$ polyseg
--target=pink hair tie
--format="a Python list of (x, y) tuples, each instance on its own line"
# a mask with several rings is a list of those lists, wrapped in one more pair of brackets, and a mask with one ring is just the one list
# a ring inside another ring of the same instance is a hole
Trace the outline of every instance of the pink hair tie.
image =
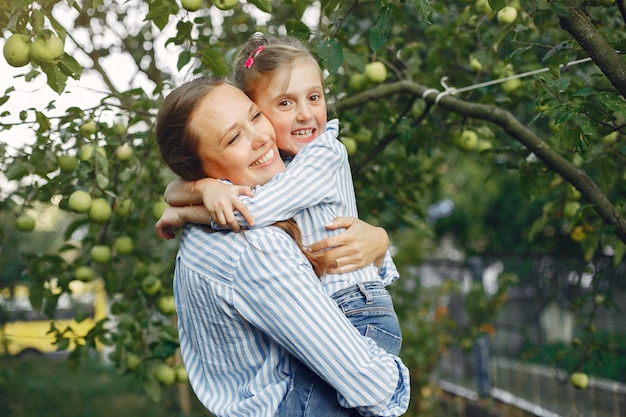
[(251, 68), (254, 63), (255, 58), (265, 49), (265, 45), (261, 45), (255, 49), (250, 55), (246, 61), (244, 65), (247, 68)]

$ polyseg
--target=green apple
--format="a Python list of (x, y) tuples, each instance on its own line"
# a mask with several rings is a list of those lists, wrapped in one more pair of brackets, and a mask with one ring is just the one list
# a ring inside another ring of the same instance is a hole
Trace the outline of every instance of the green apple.
[(34, 230), (36, 222), (34, 218), (26, 214), (21, 214), (23, 215), (18, 216), (16, 220), (16, 228), (20, 231), (25, 232), (29, 232), (33, 230)]
[(30, 53), (31, 43), (28, 36), (21, 34), (12, 34), (6, 41), (3, 48), (3, 54), (8, 64), (14, 67), (21, 67), (30, 63)]
[(365, 143), (369, 142), (372, 138), (373, 134), (372, 131), (365, 127), (361, 125), (356, 133), (354, 135), (355, 140), (360, 143)]
[(74, 211), (78, 213), (82, 213), (87, 212), (90, 210), (93, 200), (89, 193), (81, 190), (77, 190), (72, 193), (69, 198), (68, 203), (69, 208)]
[(476, 147), (477, 152), (482, 152), (488, 150), (492, 148), (492, 142), (486, 139), (478, 139)]
[(353, 91), (358, 91), (362, 90), (365, 86), (367, 82), (367, 79), (365, 75), (361, 73), (356, 73), (352, 75), (351, 76), (348, 83), (348, 85), (349, 89)]
[(463, 351), (471, 351), (472, 347), (473, 349), (474, 342), (471, 338), (467, 337), (460, 339), (460, 346)]
[(367, 79), (368, 80), (375, 83), (381, 83), (385, 81), (387, 77), (387, 70), (385, 64), (379, 61), (369, 63), (365, 65), (364, 74)]
[(189, 381), (188, 373), (187, 372), (184, 366), (185, 365), (179, 364), (174, 367), (175, 372), (176, 376), (176, 381), (180, 383), (185, 383)]
[(458, 147), (464, 150), (468, 151), (476, 149), (478, 142), (478, 134), (474, 131), (469, 129), (465, 129), (459, 134), (455, 143)]
[(566, 189), (566, 194), (568, 199), (571, 200), (576, 200), (580, 199), (581, 195), (580, 191), (577, 190), (574, 186), (570, 185), (568, 185)]
[(30, 48), (30, 59), (34, 62), (42, 67), (48, 67), (57, 65), (64, 54), (64, 45), (62, 40), (54, 34), (51, 34), (47, 40), (45, 36), (38, 36), (33, 42)]
[(502, 91), (506, 93), (509, 93), (517, 89), (521, 86), (522, 82), (519, 78), (513, 78), (502, 82), (501, 87)]
[(92, 267), (86, 266), (80, 266), (75, 270), (74, 275), (75, 279), (80, 281), (87, 282), (91, 281), (95, 279), (95, 271)]
[(93, 144), (86, 144), (80, 148), (79, 153), (79, 159), (82, 161), (91, 161), (94, 156), (94, 152), (98, 153), (105, 157), (106, 157), (106, 152), (104, 148)]
[(168, 206), (167, 201), (166, 203), (164, 199), (162, 199), (157, 202), (153, 204), (152, 210), (152, 214), (154, 218), (158, 220), (162, 215), (165, 210)]
[(203, 0), (182, 0), (182, 5), (185, 10), (192, 12), (196, 11), (201, 9), (203, 4)]
[(581, 205), (578, 201), (573, 200), (569, 200), (564, 203), (563, 210), (563, 215), (567, 218), (573, 218), (579, 209), (580, 209)]
[(118, 160), (123, 161), (127, 161), (131, 159), (133, 155), (133, 150), (131, 146), (127, 145), (121, 145), (116, 148), (115, 153), (116, 156)]
[(345, 147), (348, 154), (348, 155), (352, 155), (357, 151), (358, 147), (357, 141), (353, 138), (349, 137), (345, 137), (341, 138), (341, 141)]
[(105, 264), (109, 262), (111, 258), (111, 250), (109, 246), (105, 245), (94, 245), (91, 249), (90, 253), (93, 261), (99, 264)]
[(87, 122), (83, 123), (79, 129), (80, 133), (84, 135), (85, 136), (89, 136), (95, 133), (97, 129), (97, 123), (93, 120), (88, 120)]
[(479, 72), (481, 72), (483, 68), (483, 66), (482, 64), (476, 57), (472, 56), (469, 60), (469, 65), (472, 71)]
[(571, 374), (570, 378), (570, 382), (573, 387), (577, 389), (583, 390), (584, 389), (588, 386), (589, 380), (588, 376), (586, 373), (582, 372), (575, 372)]
[(114, 242), (114, 247), (116, 252), (121, 255), (126, 255), (131, 253), (134, 249), (134, 243), (133, 239), (129, 236), (121, 236), (116, 238)]
[(239, 0), (214, 0), (214, 4), (218, 9), (223, 10), (230, 10), (234, 8), (237, 4)]
[(594, 298), (594, 303), (597, 305), (601, 305), (605, 303), (606, 297), (602, 294), (596, 294)]
[(141, 363), (141, 358), (137, 355), (133, 353), (128, 353), (126, 356), (126, 365), (127, 369), (132, 370), (134, 370), (138, 368)]
[(141, 287), (144, 293), (150, 296), (157, 294), (160, 290), (162, 285), (160, 280), (156, 276), (152, 275), (148, 275), (141, 281)]
[(615, 131), (613, 132), (601, 137), (602, 142), (606, 144), (611, 144), (616, 142), (618, 138), (618, 133), (619, 132)]
[(118, 135), (124, 135), (127, 131), (127, 127), (124, 123), (118, 122), (119, 123), (115, 123), (112, 127), (113, 132)]
[(498, 11), (496, 15), (498, 22), (504, 24), (509, 24), (513, 23), (516, 19), (518, 14), (517, 10), (512, 6), (506, 6)]
[(157, 302), (157, 306), (160, 312), (168, 316), (173, 314), (176, 312), (175, 305), (175, 301), (173, 295), (164, 295), (159, 298)]
[(110, 219), (112, 214), (112, 209), (110, 204), (107, 199), (103, 198), (97, 198), (92, 200), (92, 204), (88, 213), (88, 217), (93, 221), (100, 223), (104, 223)]
[(176, 374), (175, 370), (171, 367), (165, 364), (160, 364), (155, 368), (154, 373), (157, 381), (161, 384), (167, 386), (172, 385), (176, 380)]
[(490, 5), (489, 4), (488, 0), (476, 0), (475, 4), (475, 8), (478, 13), (487, 14), (488, 14), (492, 13), (492, 9)]
[(57, 159), (58, 165), (62, 173), (70, 173), (74, 171), (78, 165), (78, 160), (76, 156), (70, 155), (60, 155)]
[(123, 217), (127, 216), (132, 209), (133, 207), (133, 203), (131, 199), (127, 199), (121, 200), (117, 199), (114, 204), (114, 212), (118, 215), (122, 217)]

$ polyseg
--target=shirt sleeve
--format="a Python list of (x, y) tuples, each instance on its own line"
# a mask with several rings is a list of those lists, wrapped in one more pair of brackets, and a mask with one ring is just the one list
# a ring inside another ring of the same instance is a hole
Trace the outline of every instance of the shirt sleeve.
[(293, 251), (293, 242), (285, 235), (279, 242), (253, 242), (240, 263), (238, 276), (240, 280), (236, 286), (235, 307), (249, 322), (272, 338), (337, 390), (339, 403), (346, 408), (356, 408), (363, 416), (395, 416), (403, 414), (407, 410), (410, 394), (410, 387), (408, 370), (399, 357), (391, 355), (378, 347), (372, 339), (362, 336), (340, 311), (332, 299), (326, 295), (320, 282), (314, 274), (306, 259)]
[(383, 285), (387, 286), (391, 284), (396, 281), (399, 277), (399, 273), (388, 249), (383, 260), (382, 266), (379, 272)]
[[(315, 139), (298, 153), (287, 167), (286, 172), (278, 174), (268, 183), (255, 189), (255, 194), (252, 198), (245, 196), (241, 197), (255, 219), (255, 227), (261, 227), (269, 225), (277, 221), (285, 220), (293, 217), (303, 209), (315, 206), (321, 203), (336, 201), (338, 197), (337, 171), (348, 156), (344, 146), (337, 140), (338, 130), (338, 122), (334, 120), (329, 122), (326, 131)], [(235, 212), (236, 218), (240, 224), (246, 226), (246, 222), (239, 212)]]

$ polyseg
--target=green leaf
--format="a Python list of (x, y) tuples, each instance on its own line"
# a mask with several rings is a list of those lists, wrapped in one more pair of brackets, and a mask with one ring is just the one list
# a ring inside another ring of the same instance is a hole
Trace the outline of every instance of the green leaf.
[(310, 38), (311, 32), (307, 25), (300, 21), (301, 20), (292, 19), (286, 22), (285, 26), (287, 30), (287, 34), (294, 37), (307, 42)]
[(62, 72), (57, 66), (42, 68), (43, 72), (47, 74), (47, 83), (52, 90), (60, 94), (64, 91), (66, 84), (68, 76)]
[(230, 73), (230, 67), (226, 61), (224, 56), (218, 49), (208, 48), (203, 50), (201, 54), (201, 61), (205, 68), (206, 68), (216, 75), (225, 76)]
[(177, 68), (180, 70), (190, 62), (192, 56), (191, 52), (187, 49), (186, 49), (179, 55), (177, 63)]
[(34, 284), (29, 287), (29, 300), (34, 311), (41, 311), (44, 295), (44, 290), (43, 285)]
[(431, 4), (428, 0), (409, 0), (409, 3), (415, 7), (418, 12), (425, 21), (429, 21), (430, 17), (433, 12), (433, 8)]
[(23, 161), (17, 161), (9, 166), (5, 173), (6, 177), (10, 181), (18, 180), (24, 177), (30, 173), (30, 164)]
[(248, 3), (255, 5), (257, 8), (264, 12), (268, 13), (272, 13), (272, 5), (270, 0), (248, 0)]
[(73, 57), (66, 53), (65, 53), (61, 59), (58, 65), (61, 72), (66, 75), (76, 80), (79, 80), (82, 74), (83, 69), (81, 65)]
[(370, 29), (369, 34), (369, 41), (370, 47), (373, 52), (379, 51), (386, 43), (390, 35), (393, 22), (390, 6), (384, 6), (379, 11), (379, 15), (375, 26)]
[(146, 16), (145, 20), (154, 22), (154, 23), (159, 29), (163, 30), (167, 24), (169, 20), (170, 15), (175, 15), (179, 12), (179, 7), (175, 1), (171, 0), (164, 0), (158, 1), (149, 2), (149, 11)]
[(322, 40), (317, 46), (316, 49), (316, 53), (319, 58), (322, 62), (322, 66), (332, 73), (336, 73), (343, 61), (343, 55), (341, 46), (337, 40), (333, 39)]

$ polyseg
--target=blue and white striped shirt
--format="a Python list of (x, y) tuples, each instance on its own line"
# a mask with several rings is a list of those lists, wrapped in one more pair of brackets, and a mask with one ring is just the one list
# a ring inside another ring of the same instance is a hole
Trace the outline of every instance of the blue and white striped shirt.
[(325, 292), (309, 263), (288, 235), (276, 227), (253, 228), (240, 233), (216, 231), (210, 232), (197, 224), (186, 224), (177, 257), (174, 284), (181, 352), (194, 391), (204, 406), (216, 416), (256, 417), (275, 416), (279, 406), (288, 392), (292, 376), (293, 356), (300, 360), (337, 390), (340, 403), (344, 407), (357, 408), (362, 415), (398, 416), (404, 413), (408, 406), (410, 392), (408, 371), (399, 358), (388, 354), (370, 339), (360, 335)]
[[(330, 231), (323, 227), (337, 216), (358, 217), (357, 205), (347, 151), (344, 145), (338, 139), (339, 120), (335, 119), (327, 123), (326, 131), (301, 150), (288, 164), (286, 172), (275, 175), (267, 184), (255, 188), (254, 198), (242, 197), (255, 219), (255, 228), (270, 225), (276, 221), (294, 218), (302, 231), (304, 244), (309, 245), (324, 238), (341, 233), (342, 229)], [(340, 274), (329, 274), (323, 277), (322, 281), (328, 293), (332, 294), (344, 288), (360, 282), (382, 281), (384, 285), (388, 285), (396, 280), (399, 275), (388, 250), (380, 273), (373, 264), (352, 272)], [(247, 224), (241, 215), (236, 211), (237, 220), (243, 225)]]

